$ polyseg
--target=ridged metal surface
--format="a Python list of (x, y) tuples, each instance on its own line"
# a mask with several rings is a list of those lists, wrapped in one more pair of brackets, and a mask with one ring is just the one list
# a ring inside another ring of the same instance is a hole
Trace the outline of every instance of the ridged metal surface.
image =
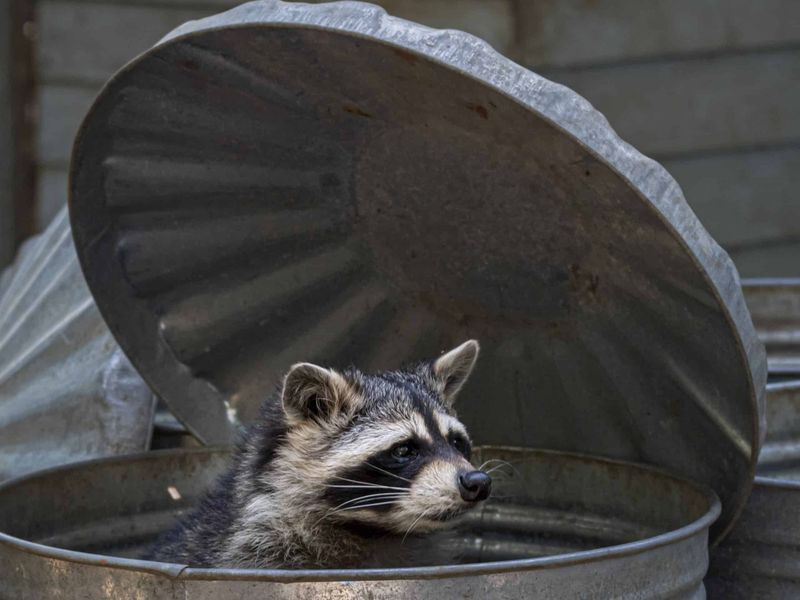
[(602, 115), (575, 93), (523, 69), (469, 34), (428, 28), (391, 17), (375, 6), (352, 2), (312, 5), (262, 1), (182, 26), (115, 76), (103, 91), (78, 133), (71, 170), (71, 216), (84, 272), (110, 328), (145, 378), (193, 432), (208, 443), (229, 440), (233, 415), (246, 423), (292, 361), (305, 360), (378, 369), (433, 355), (470, 336), (481, 340), (484, 350), (459, 410), (477, 441), (570, 450), (658, 464), (713, 487), (722, 498), (724, 513), (712, 533), (716, 539), (732, 522), (748, 495), (758, 453), (766, 368), (763, 347), (755, 336), (732, 262), (702, 228), (667, 171), (618, 138)]
[(800, 381), (768, 385), (767, 402), (767, 437), (761, 453), (755, 485), (743, 513), (728, 537), (712, 551), (711, 566), (707, 583), (712, 598), (738, 599), (785, 600), (800, 598)]
[[(462, 564), (378, 570), (310, 571), (194, 569), (186, 566), (139, 561), (132, 558), (160, 531), (169, 526), (176, 512), (193, 503), (223, 465), (227, 453), (210, 449), (161, 453), (89, 463), (81, 467), (55, 470), (0, 487), (0, 582), (0, 598), (81, 598), (87, 600), (129, 597), (155, 599), (279, 598), (292, 599), (390, 598), (601, 599), (614, 598), (705, 599), (702, 579), (707, 567), (708, 527), (719, 513), (719, 503), (712, 491), (646, 467), (554, 452), (505, 448), (479, 450), (476, 461), (496, 457), (514, 462), (518, 473), (495, 479), (494, 499), (440, 543), (464, 555)], [(166, 488), (177, 489), (182, 499), (174, 501)]]
[(753, 279), (742, 282), (746, 301), (751, 313), (758, 336), (766, 346), (769, 373), (800, 376), (800, 279)]
[(93, 301), (78, 265), (65, 208), (57, 216), (44, 233), (26, 242), (15, 262), (0, 278), (0, 481), (39, 469), (90, 458), (137, 452), (147, 449), (151, 434), (155, 397), (127, 360), (105, 325)]
[(764, 477), (800, 480), (800, 380), (768, 385), (767, 417), (768, 423), (767, 436), (760, 455), (758, 465), (758, 475)]

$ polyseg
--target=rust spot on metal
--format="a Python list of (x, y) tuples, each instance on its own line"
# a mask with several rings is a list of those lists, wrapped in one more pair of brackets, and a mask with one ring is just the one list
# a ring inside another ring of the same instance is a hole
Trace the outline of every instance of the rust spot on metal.
[(570, 264), (569, 269), (571, 276), (571, 284), (573, 289), (576, 293), (587, 292), (589, 297), (596, 298), (600, 282), (600, 277), (598, 274), (583, 270), (579, 264)]
[(587, 289), (592, 295), (596, 294), (599, 286), (600, 280), (599, 275), (590, 273), (588, 276), (588, 282)]
[(470, 110), (471, 110), (478, 114), (482, 119), (488, 119), (489, 117), (488, 109), (482, 105), (469, 103), (465, 106)]
[(354, 105), (344, 105), (343, 110), (351, 114), (359, 116), (368, 118), (372, 118), (373, 115), (362, 110), (358, 107)]
[(414, 65), (418, 62), (419, 58), (417, 55), (402, 49), (393, 49), (394, 53), (400, 58), (407, 63), (411, 65)]

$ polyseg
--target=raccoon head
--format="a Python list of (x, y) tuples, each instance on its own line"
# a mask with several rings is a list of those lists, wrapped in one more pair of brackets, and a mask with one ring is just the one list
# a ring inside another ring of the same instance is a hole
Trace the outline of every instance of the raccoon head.
[(491, 477), (470, 464), (471, 442), (465, 427), (456, 417), (453, 403), (475, 364), (479, 349), (477, 341), (470, 340), (431, 362), (423, 363), (411, 369), (368, 375), (356, 370), (338, 372), (307, 363), (294, 365), (284, 378), (282, 400), (287, 422), (286, 441), (280, 460), (295, 474), (293, 485), (298, 498), (314, 498), (312, 505), (322, 520), (332, 524), (405, 535), (412, 529), (416, 532), (432, 531), (487, 498), (491, 490)]

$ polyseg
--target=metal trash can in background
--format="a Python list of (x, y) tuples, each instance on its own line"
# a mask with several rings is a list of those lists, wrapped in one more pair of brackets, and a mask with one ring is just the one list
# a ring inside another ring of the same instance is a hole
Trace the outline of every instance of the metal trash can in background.
[(102, 320), (79, 268), (65, 207), (42, 234), (27, 241), (13, 264), (4, 271), (0, 280), (0, 481), (45, 468), (92, 458), (139, 452), (149, 449), (156, 398), (122, 352)]
[[(316, 572), (198, 570), (29, 546), (13, 534), (78, 550), (103, 548), (58, 535), (58, 520), (37, 531), (24, 525), (0, 536), (1, 551), (26, 565), (0, 582), (9, 590), (43, 590), (78, 580), (88, 598), (146, 583), (157, 597), (284, 593), (298, 597), (394, 596), (411, 579), (422, 597), (460, 597), (466, 584), (482, 592), (550, 598), (562, 590), (581, 597), (702, 598), (708, 531), (718, 541), (733, 524), (748, 495), (761, 442), (766, 360), (750, 321), (732, 262), (702, 228), (667, 171), (619, 139), (602, 116), (578, 95), (511, 62), (474, 37), (457, 31), (435, 30), (388, 16), (378, 7), (354, 2), (308, 5), (265, 0), (182, 26), (108, 82), (80, 129), (72, 156), (70, 214), (80, 261), (102, 316), (138, 371), (190, 430), (206, 443), (227, 442), (238, 425), (255, 419), (257, 406), (288, 366), (297, 359), (378, 369), (434, 354), (470, 336), (482, 340), (484, 351), (460, 403), (459, 412), (478, 444), (551, 448), (569, 466), (540, 485), (564, 492), (564, 505), (581, 498), (568, 484), (593, 477), (599, 496), (617, 489), (603, 457), (660, 466), (697, 484), (644, 479), (667, 493), (667, 505), (651, 505), (651, 526), (581, 547), (563, 546), (568, 554), (426, 570)], [(139, 469), (133, 460), (87, 465), (82, 473), (121, 513), (129, 498), (113, 491), (114, 464)], [(204, 476), (184, 458), (152, 458), (158, 485)], [(64, 470), (7, 485), (2, 492), (7, 506), (20, 506), (14, 495), (64, 480)], [(616, 475), (639, 483), (616, 495), (615, 511), (635, 503), (644, 467), (627, 464)], [(707, 486), (720, 497), (720, 506), (696, 485)], [(669, 505), (676, 512), (670, 520), (657, 518)], [(42, 586), (28, 573), (47, 574)]]
[(775, 600), (800, 597), (800, 380), (768, 385), (767, 400), (767, 437), (761, 452), (755, 484), (743, 514), (727, 538), (711, 552), (711, 564), (706, 584), (713, 598)]
[(768, 600), (800, 597), (800, 279), (750, 279), (743, 281), (743, 290), (759, 337), (766, 346), (770, 379), (776, 381), (768, 385), (766, 412), (767, 434), (760, 456), (753, 490), (741, 517), (725, 540), (711, 551), (711, 562), (706, 584), (712, 598), (748, 600), (754, 598)]
[(779, 378), (800, 379), (800, 279), (782, 279), (749, 279), (742, 282), (746, 301), (759, 337), (766, 346), (769, 374)]

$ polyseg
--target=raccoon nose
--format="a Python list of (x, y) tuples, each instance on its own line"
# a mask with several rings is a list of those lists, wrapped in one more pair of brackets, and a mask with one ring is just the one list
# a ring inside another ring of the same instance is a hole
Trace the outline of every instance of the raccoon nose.
[(472, 502), (484, 500), (490, 496), (492, 480), (489, 475), (481, 471), (474, 471), (463, 473), (459, 476), (459, 489), (462, 499)]

